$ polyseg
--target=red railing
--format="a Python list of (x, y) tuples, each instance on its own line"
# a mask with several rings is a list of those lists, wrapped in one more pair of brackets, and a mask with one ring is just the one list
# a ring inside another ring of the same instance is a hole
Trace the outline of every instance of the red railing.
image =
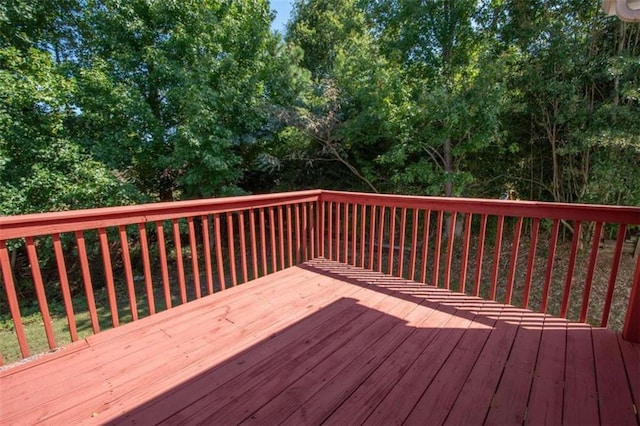
[[(83, 326), (94, 334), (105, 328), (118, 327), (123, 320), (134, 321), (144, 315), (148, 315), (268, 274), (316, 256), (319, 239), (316, 235), (317, 205), (321, 190), (250, 196), (39, 214), (0, 218), (0, 263), (6, 296), (4, 303), (10, 312), (18, 345), (23, 359), (32, 353), (21, 313), (30, 308), (28, 301), (36, 298), (49, 350), (58, 347), (61, 340), (74, 342), (88, 334), (79, 332), (78, 318), (84, 315)], [(52, 300), (64, 306), (68, 338), (55, 328), (50, 310)], [(47, 349), (36, 347), (35, 352)]]
[[(0, 263), (6, 296), (3, 307), (8, 309), (22, 358), (85, 336), (201, 297), (319, 256), (346, 263), (527, 308), (607, 327), (613, 307), (626, 339), (640, 341), (640, 260), (630, 267), (631, 256), (622, 257), (625, 236), (640, 225), (640, 208), (508, 201), (364, 194), (314, 190), (299, 192), (131, 206), (0, 218)], [(22, 319), (35, 297), (47, 345), (31, 349)], [(50, 310), (53, 301), (66, 318), (66, 330), (55, 329)], [(606, 235), (616, 235), (612, 253), (602, 253), (601, 242)], [(562, 245), (562, 233), (566, 233), (571, 244)], [(619, 273), (621, 261), (626, 262), (622, 278)]]
[[(640, 207), (626, 207), (475, 199), (419, 197), (323, 191), (320, 203), (321, 233), (327, 237), (321, 241), (320, 253), (331, 259), (393, 275), (471, 294), (577, 321), (608, 327), (614, 308), (616, 322), (613, 327), (621, 330), (626, 339), (640, 342), (640, 257), (623, 256), (625, 237), (633, 231), (640, 232)], [(612, 252), (603, 253), (601, 246), (606, 235), (616, 235)], [(561, 234), (566, 234), (571, 243), (561, 243)], [(620, 266), (623, 259), (625, 268), (621, 277)], [(526, 253), (520, 248), (526, 244)]]

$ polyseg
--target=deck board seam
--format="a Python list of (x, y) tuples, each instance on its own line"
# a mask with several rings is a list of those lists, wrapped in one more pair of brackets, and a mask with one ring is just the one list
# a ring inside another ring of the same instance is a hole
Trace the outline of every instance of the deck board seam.
[[(190, 342), (201, 338), (201, 336), (193, 336), (195, 337), (188, 342), (182, 342), (182, 345), (185, 346)], [(204, 344), (196, 348), (190, 348), (190, 353), (194, 351), (194, 350), (198, 350), (203, 348), (207, 345)], [(295, 316), (299, 311), (295, 309), (292, 314), (286, 317), (288, 319)], [(184, 351), (179, 349), (176, 347), (177, 351), (185, 355), (189, 355), (189, 353), (185, 353)], [(127, 382), (120, 384), (120, 387), (125, 387), (128, 382)], [(159, 380), (153, 383), (161, 382), (165, 379), (159, 378)], [(258, 322), (260, 318), (256, 318), (257, 319), (251, 323)], [(235, 333), (232, 331), (224, 335), (230, 334), (228, 335)], [(136, 378), (132, 378), (129, 382), (136, 380)], [(183, 371), (184, 369), (183, 367), (178, 371)], [(206, 358), (205, 354), (201, 355)], [(174, 372), (174, 375), (178, 373), (179, 372)], [(317, 291), (320, 293), (322, 290)], [(108, 401), (111, 402), (113, 401)]]
[[(354, 393), (377, 371), (380, 366), (384, 364), (386, 360), (390, 358), (397, 349), (414, 334), (418, 331), (413, 329), (412, 332), (405, 337), (402, 341), (397, 344), (395, 348), (385, 357), (379, 362), (377, 366), (373, 369), (359, 382), (357, 386), (354, 386), (352, 390), (346, 395), (345, 395), (340, 403), (336, 404), (334, 408), (325, 415), (323, 419), (320, 423), (323, 424), (345, 403), (349, 400)], [(423, 304), (429, 300), (425, 297), (420, 303), (416, 305), (415, 310), (420, 306), (427, 306)], [(432, 309), (426, 317), (420, 322), (423, 323), (436, 311)]]
[[(240, 423), (244, 422), (251, 418), (254, 414), (267, 405), (274, 399), (281, 394), (285, 392), (288, 388), (285, 388), (264, 404), (256, 409), (241, 421)], [(383, 358), (379, 363), (380, 364), (390, 356), (395, 350), (415, 332), (413, 329), (410, 333), (397, 343), (395, 348), (390, 352), (390, 354)], [(362, 350), (365, 351), (374, 346), (381, 341), (387, 337), (387, 333), (386, 333), (379, 336)], [(405, 318), (410, 315), (410, 313), (416, 310), (420, 306), (423, 304), (418, 304), (416, 303), (411, 312), (408, 313), (403, 317)], [(333, 353), (328, 355), (325, 359), (321, 360), (316, 366), (320, 365), (321, 363), (325, 361), (333, 355)], [(340, 374), (345, 369), (343, 368), (338, 371), (332, 378), (333, 378)], [(296, 380), (296, 382), (300, 380), (312, 370), (311, 367), (308, 372)], [(346, 400), (353, 393), (351, 392), (343, 399)], [(397, 325), (393, 325), (389, 331), (390, 331), (397, 327)], [(314, 393), (315, 395), (321, 391), (321, 389)], [(313, 395), (306, 400), (303, 403), (313, 397)], [(329, 418), (330, 414), (325, 417)], [(357, 386), (354, 390), (357, 390)], [(374, 324), (370, 325), (373, 326)]]
[[(190, 342), (197, 341), (203, 337), (200, 335), (196, 335), (187, 341), (180, 342), (180, 345), (175, 347), (176, 353), (184, 353), (179, 347), (181, 345), (186, 346), (190, 344)], [(104, 373), (105, 365), (98, 365), (92, 368), (92, 370), (100, 373)], [(126, 385), (126, 383), (136, 380), (136, 377), (132, 377), (128, 381), (120, 384), (121, 387)], [(56, 398), (43, 402), (43, 404), (47, 404), (56, 399)], [(123, 354), (121, 360), (131, 355), (129, 354)], [(261, 318), (257, 317), (250, 322), (252, 323), (257, 321)], [(48, 418), (53, 417), (58, 414), (52, 414), (46, 417)], [(313, 293), (320, 293), (324, 290), (320, 289)], [(154, 323), (149, 326), (153, 328), (158, 325)], [(136, 352), (141, 352), (145, 350), (145, 348), (141, 348)], [(233, 331), (229, 331), (224, 334), (225, 335), (233, 333)], [(292, 311), (298, 312), (296, 309)], [(198, 349), (196, 348), (192, 348), (193, 350)], [(93, 351), (96, 349), (90, 349)], [(157, 356), (163, 356), (162, 354)], [(298, 300), (297, 296), (295, 299)], [(179, 316), (178, 314), (176, 318)], [(158, 331), (156, 330), (154, 333)]]
[[(503, 305), (495, 321), (490, 333), (486, 338), (471, 367), (466, 375), (464, 382), (466, 383), (476, 367), (480, 359), (480, 355), (484, 352), (486, 346), (490, 339), (492, 334), (497, 333), (495, 325), (500, 319), (506, 310), (504, 305)], [(453, 408), (460, 397), (461, 393), (464, 388), (463, 384), (458, 391), (456, 397), (451, 406), (447, 415), (443, 420), (443, 424), (446, 424), (449, 417), (451, 413)]]
[[(208, 395), (212, 392), (214, 392), (221, 387), (226, 385), (234, 379), (230, 377), (230, 379), (224, 382), (219, 384), (216, 388), (211, 390), (205, 395), (197, 400), (188, 405), (190, 406), (196, 403), (201, 399)], [(326, 320), (312, 328), (312, 330), (316, 330), (336, 315), (340, 313), (340, 312), (344, 312), (344, 309), (338, 313), (334, 314), (331, 318), (327, 318)], [(348, 295), (351, 295), (363, 290), (362, 288), (354, 288), (352, 292), (348, 292)], [(242, 374), (247, 373), (249, 366), (248, 368), (237, 374)], [(176, 413), (173, 413), (166, 417), (163, 421), (168, 419)], [(288, 343), (283, 347), (288, 347), (289, 345)], [(364, 311), (358, 315), (358, 316), (365, 312)], [(351, 308), (344, 308), (347, 309), (353, 309)], [(259, 361), (256, 365), (260, 364)], [(182, 408), (188, 408), (187, 406)]]
[(591, 335), (591, 346), (593, 359), (593, 363), (595, 387), (597, 399), (598, 420), (599, 424), (602, 424), (602, 414), (600, 405), (600, 390), (598, 381), (597, 376), (598, 378), (598, 370), (596, 353), (595, 342), (593, 331), (591, 328), (589, 331)]
[(508, 362), (512, 354), (518, 335), (521, 331), (521, 325), (523, 316), (521, 315), (517, 325), (516, 333), (514, 334), (510, 345), (509, 352), (506, 358), (501, 372), (500, 377), (496, 383), (495, 388), (493, 391), (492, 397), (486, 410), (482, 423), (484, 425), (486, 424), (492, 407), (494, 406), (496, 396), (501, 383), (507, 368)]
[[(392, 306), (387, 307), (384, 312), (379, 312), (380, 315), (377, 315), (375, 320), (371, 323), (360, 329), (360, 333), (363, 333), (370, 328), (381, 321), (386, 320), (385, 313), (402, 304), (402, 300), (395, 300)], [(215, 416), (218, 412), (224, 411), (225, 407), (232, 405), (238, 398), (237, 398), (220, 408), (215, 412), (210, 414), (205, 421), (208, 423), (215, 421), (216, 417)], [(309, 368), (309, 370), (320, 364), (333, 355), (337, 351), (341, 348), (338, 346), (328, 353), (322, 358), (316, 361), (314, 365)], [(394, 298), (390, 295), (384, 295), (386, 296), (374, 305), (378, 306)], [(292, 362), (301, 357), (303, 355), (299, 355), (289, 361)], [(358, 318), (365, 314), (370, 311), (364, 311)], [(303, 377), (308, 371), (297, 378), (297, 380)], [(330, 337), (336, 333), (332, 333), (332, 335), (322, 339), (323, 341)], [(295, 340), (292, 344), (296, 344)], [(356, 322), (356, 319), (352, 320)], [(336, 330), (337, 333), (340, 330)]]
[[(208, 393), (192, 403), (192, 404), (179, 411), (187, 411), (192, 406), (199, 403), (204, 399), (208, 397), (218, 389), (222, 387), (227, 383), (231, 382), (233, 379), (225, 383), (215, 389), (211, 389)], [(217, 413), (224, 410), (224, 408), (230, 405), (239, 398), (234, 398), (234, 399), (218, 409), (214, 412), (209, 414), (204, 421), (208, 423), (214, 421), (210, 418)], [(314, 346), (319, 344), (342, 330), (345, 326), (341, 326), (340, 328), (335, 330), (328, 335), (321, 338)], [(367, 310), (363, 310), (357, 317), (352, 320), (352, 323), (356, 321), (368, 312)], [(193, 421), (192, 417), (200, 412), (198, 410), (197, 412), (189, 416), (188, 419), (181, 419), (186, 420), (190, 423)], [(288, 344), (284, 349), (293, 346), (297, 343), (294, 341)], [(369, 327), (368, 325), (363, 328), (355, 328), (354, 331), (357, 330), (362, 331)], [(327, 355), (325, 355), (328, 357), (339, 348), (337, 347)], [(299, 355), (289, 360), (290, 363), (301, 356)], [(265, 364), (267, 360), (273, 357), (273, 356), (263, 360), (261, 364)], [(375, 323), (380, 319), (382, 315), (376, 316)], [(174, 415), (162, 421), (169, 420), (178, 413), (174, 413)], [(385, 300), (391, 296), (387, 296), (382, 300)], [(326, 357), (320, 360), (321, 363)], [(265, 380), (264, 378), (261, 383)]]
[[(415, 403), (412, 408), (408, 412), (402, 422), (403, 425), (406, 424), (407, 419), (411, 416), (412, 413), (415, 409), (426, 392), (446, 363), (445, 360), (438, 368), (436, 372), (432, 376), (429, 382), (424, 389), (420, 396)], [(467, 327), (463, 333), (459, 336), (455, 343), (451, 348), (446, 357), (448, 359), (451, 355), (469, 328), (475, 318), (475, 314), (467, 325)]]
[[(380, 399), (380, 402), (385, 401), (397, 385), (406, 377), (423, 354), (429, 350), (434, 341), (440, 337), (441, 333), (445, 333), (448, 329), (447, 324), (457, 319), (457, 314), (463, 310), (459, 309), (448, 309), (444, 309), (432, 308), (434, 311), (438, 311), (448, 315), (443, 326), (431, 335), (424, 343), (424, 347), (418, 354), (414, 356), (412, 361), (407, 366), (404, 372), (397, 377), (393, 383)], [(357, 390), (351, 393), (350, 397), (342, 401), (342, 403), (325, 420), (330, 419), (344, 404), (348, 402), (350, 398)], [(453, 351), (464, 333), (462, 333), (458, 338), (456, 342), (451, 348), (449, 354)], [(363, 422), (367, 422), (375, 412), (371, 411), (366, 417)], [(434, 303), (427, 295), (424, 300), (428, 303)], [(432, 376), (431, 381), (437, 376), (437, 370)], [(411, 413), (413, 407), (408, 411), (407, 418)], [(374, 370), (367, 378), (371, 377), (375, 372)], [(470, 325), (472, 321), (468, 321), (468, 325)], [(360, 385), (366, 382), (363, 381)], [(380, 368), (380, 365), (376, 370)]]
[[(271, 399), (261, 406), (256, 409), (241, 421), (241, 423), (248, 420), (260, 410), (264, 407), (271, 403), (275, 398), (284, 393), (288, 389), (284, 389), (276, 395)], [(396, 348), (391, 351), (387, 356), (381, 359), (380, 364), (384, 362), (395, 350), (415, 332), (413, 329), (404, 339), (397, 343)], [(386, 337), (386, 333), (385, 335), (380, 335), (376, 340), (371, 342), (364, 350), (368, 349), (375, 345)], [(321, 391), (323, 389), (320, 389), (311, 396), (301, 403), (303, 404)], [(344, 371), (346, 366), (337, 372), (331, 377), (332, 379)], [(423, 304), (415, 304), (412, 310), (413, 313), (416, 309)], [(300, 380), (309, 373), (313, 369), (310, 369), (307, 373), (299, 378), (296, 382)], [(407, 318), (406, 317), (411, 314), (409, 313), (403, 318)], [(316, 366), (325, 361), (324, 360), (319, 363)], [(397, 324), (391, 328), (397, 327)], [(367, 379), (365, 378), (363, 381)]]
[[(636, 417), (636, 420), (640, 426), (640, 408), (634, 403), (639, 396), (635, 395), (632, 383), (631, 382), (630, 372), (628, 370), (627, 362), (625, 358), (623, 349), (621, 345), (620, 338), (616, 339), (619, 351), (622, 357), (622, 361), (627, 381), (627, 385), (632, 396), (632, 401), (634, 405), (634, 409)], [(640, 238), (638, 242), (640, 245)], [(640, 381), (640, 378), (637, 379)]]

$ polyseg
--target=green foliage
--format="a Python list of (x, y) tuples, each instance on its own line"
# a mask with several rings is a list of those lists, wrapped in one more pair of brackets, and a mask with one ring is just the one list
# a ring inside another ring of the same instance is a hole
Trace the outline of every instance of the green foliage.
[(596, 3), (579, 0), (516, 2), (349, 0), (297, 0), (284, 40), (269, 31), (272, 15), (267, 0), (206, 1), (106, 0), (11, 0), (0, 5), (0, 213), (9, 214), (128, 203), (140, 200), (163, 200), (314, 187), (440, 195), (498, 196), (508, 188), (523, 198), (630, 204), (640, 202), (637, 167), (640, 136), (640, 76), (639, 27), (601, 16)]
[(314, 78), (321, 79), (331, 78), (334, 64), (341, 47), (349, 44), (355, 41), (366, 32), (365, 16), (359, 8), (357, 0), (296, 0), (292, 14), (292, 18), (288, 25), (286, 40), (301, 47), (304, 51), (304, 58), (302, 64), (306, 69), (310, 70)]
[[(80, 60), (76, 66), (84, 89), (77, 102), (83, 113), (78, 119), (79, 136), (97, 157), (114, 167), (121, 168), (140, 189), (165, 200), (181, 197), (203, 197), (231, 192), (240, 175), (238, 146), (253, 138), (253, 134), (265, 120), (259, 108), (263, 96), (269, 55), (267, 50), (272, 38), (269, 32), (271, 17), (267, 2), (160, 2), (139, 0), (123, 4), (111, 1), (91, 1), (83, 11), (85, 25), (80, 27), (84, 42), (79, 54)], [(109, 105), (110, 113), (105, 114), (104, 105)]]
[(69, 104), (75, 85), (74, 80), (58, 73), (47, 53), (34, 49), (21, 52), (14, 48), (0, 49), (0, 125), (3, 130), (0, 134), (0, 194), (0, 214), (14, 214), (58, 210), (62, 210), (128, 203), (135, 199), (135, 195), (107, 167), (91, 158), (78, 144), (71, 140), (64, 122), (77, 113)]

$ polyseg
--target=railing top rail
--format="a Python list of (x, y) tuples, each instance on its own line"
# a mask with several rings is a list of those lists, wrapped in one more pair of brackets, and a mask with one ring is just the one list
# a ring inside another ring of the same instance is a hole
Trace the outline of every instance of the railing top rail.
[(270, 207), (294, 203), (311, 202), (318, 200), (322, 191), (317, 190), (302, 191), (268, 194), (240, 196), (171, 202), (165, 202), (126, 206), (77, 210), (12, 216), (0, 216), (0, 240), (4, 240), (57, 233), (78, 231), (103, 227), (141, 223), (202, 215), (207, 214), (257, 208)]
[(292, 192), (156, 203), (127, 206), (79, 210), (0, 217), (0, 239), (4, 240), (57, 233), (78, 231), (103, 227), (125, 225), (246, 209), (268, 207), (303, 202), (311, 202), (319, 200), (412, 208), (451, 211), (467, 213), (539, 218), (606, 222), (611, 223), (640, 224), (640, 207), (575, 204), (527, 201), (517, 201), (396, 195), (315, 190)]
[(415, 196), (329, 191), (322, 190), (321, 201), (345, 202), (372, 205), (382, 205), (406, 208), (418, 208), (430, 210), (454, 211), (460, 213), (499, 215), (513, 217), (525, 217), (545, 219), (557, 219), (632, 224), (640, 224), (640, 207), (579, 204), (529, 201), (493, 200), (482, 199)]

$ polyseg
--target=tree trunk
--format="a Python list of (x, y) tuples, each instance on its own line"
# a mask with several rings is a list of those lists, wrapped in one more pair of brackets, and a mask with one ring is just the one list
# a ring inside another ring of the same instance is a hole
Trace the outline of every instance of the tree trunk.
[[(624, 21), (620, 21), (619, 28), (619, 37), (617, 49), (617, 54), (621, 55), (624, 50), (625, 44), (626, 25)], [(614, 82), (614, 89), (615, 95), (614, 102), (615, 106), (619, 106), (620, 102), (620, 77), (617, 72)]]
[(447, 197), (453, 197), (453, 180), (452, 182), (453, 174), (453, 169), (452, 154), (451, 152), (452, 148), (451, 139), (447, 138), (444, 143), (443, 150), (444, 166), (445, 176), (446, 180), (444, 186), (444, 195)]
[(11, 256), (10, 257), (11, 270), (15, 270), (15, 266), (17, 257), (17, 250), (15, 249), (11, 249), (10, 252)]
[[(443, 152), (445, 176), (446, 179), (444, 187), (446, 197), (453, 197), (453, 163), (451, 151), (452, 146), (450, 137), (445, 140), (443, 148)], [(450, 215), (445, 218), (445, 233), (447, 241), (451, 236), (451, 224), (452, 216)], [(454, 236), (458, 236), (462, 234), (462, 229), (460, 220), (463, 217), (456, 217), (456, 225), (454, 231)]]

